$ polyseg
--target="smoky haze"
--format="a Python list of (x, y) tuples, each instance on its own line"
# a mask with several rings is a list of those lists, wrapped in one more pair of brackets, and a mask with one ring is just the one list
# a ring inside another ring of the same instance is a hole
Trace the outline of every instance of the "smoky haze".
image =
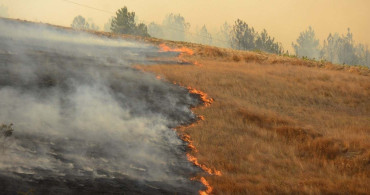
[(169, 13), (180, 14), (191, 24), (190, 31), (196, 33), (196, 26), (200, 28), (205, 24), (209, 32), (216, 38), (215, 34), (226, 21), (231, 25), (239, 18), (255, 28), (259, 32), (265, 29), (280, 42), (282, 42), (284, 48), (289, 49), (292, 53), (291, 43), (296, 40), (300, 33), (310, 25), (316, 30), (317, 35), (320, 40), (326, 39), (329, 33), (337, 32), (341, 34), (349, 27), (356, 36), (354, 39), (365, 44), (370, 44), (370, 24), (368, 18), (370, 18), (370, 13), (368, 10), (370, 6), (370, 1), (366, 0), (299, 0), (231, 0), (227, 1), (217, 0), (198, 0), (178, 1), (158, 0), (154, 1), (142, 0), (112, 0), (108, 1), (94, 0), (85, 0), (73, 1), (81, 4), (108, 11), (108, 13), (76, 5), (63, 0), (36, 0), (32, 1), (22, 0), (2, 0), (0, 4), (2, 4), (8, 8), (9, 17), (44, 22), (66, 26), (70, 26), (74, 16), (81, 15), (87, 19), (92, 18), (95, 22), (102, 29), (109, 19), (116, 11), (124, 6), (128, 7), (130, 11), (135, 11), (140, 21), (148, 25), (152, 22), (160, 24)]
[(188, 93), (186, 89), (158, 80), (152, 75), (131, 68), (132, 64), (153, 64), (146, 59), (159, 54), (156, 47), (134, 42), (106, 39), (85, 33), (63, 30), (44, 25), (37, 25), (4, 20), (0, 20), (0, 109), (0, 123), (14, 123), (14, 133), (9, 139), (4, 140), (0, 162), (0, 191), (15, 194), (20, 191), (25, 192), (33, 188), (36, 193), (59, 194), (80, 193), (84, 194), (99, 193), (173, 193), (177, 192), (194, 194), (203, 187), (198, 182), (188, 180), (200, 170), (187, 161), (185, 153), (186, 145), (171, 128), (195, 121), (196, 117), (189, 108), (200, 103), (196, 97)]

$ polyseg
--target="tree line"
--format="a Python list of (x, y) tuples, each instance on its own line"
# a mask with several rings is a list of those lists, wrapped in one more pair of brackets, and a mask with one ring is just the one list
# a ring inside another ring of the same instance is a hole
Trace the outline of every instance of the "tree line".
[[(183, 41), (194, 42), (207, 45), (213, 45), (223, 47), (230, 47), (235, 49), (248, 50), (258, 50), (273, 53), (281, 54), (283, 50), (281, 43), (276, 42), (274, 38), (269, 35), (265, 29), (260, 34), (256, 31), (245, 22), (239, 19), (235, 23), (232, 27), (226, 23), (222, 26), (217, 34), (213, 36), (204, 24), (201, 28), (197, 28), (196, 33), (190, 33), (190, 23), (186, 22), (185, 18), (179, 14), (168, 14), (160, 25), (152, 21), (148, 26), (145, 24), (136, 22), (137, 18), (135, 12), (130, 12), (127, 7), (119, 9), (116, 13), (116, 16), (110, 18), (105, 26), (104, 30), (116, 33), (128, 34), (144, 36), (148, 37), (151, 36), (164, 39), (179, 41)], [(92, 21), (88, 21), (80, 15), (75, 17), (71, 25), (74, 29), (97, 30), (96, 27)]]
[(190, 24), (186, 22), (183, 16), (174, 14), (170, 14), (165, 17), (161, 25), (153, 22), (148, 25), (149, 34), (155, 37), (160, 38), (179, 41), (186, 41), (215, 46), (232, 48), (242, 50), (258, 50), (271, 53), (282, 54), (283, 50), (281, 43), (275, 41), (275, 39), (269, 35), (265, 29), (260, 34), (256, 31), (245, 22), (239, 19), (235, 21), (234, 25), (230, 26), (228, 23), (224, 23), (216, 34), (215, 36), (210, 33), (205, 25), (198, 29), (196, 29), (196, 33), (189, 33)]
[(349, 28), (347, 29), (347, 33), (341, 35), (338, 33), (330, 33), (327, 38), (323, 41), (323, 45), (320, 45), (320, 42), (318, 38), (316, 38), (315, 32), (313, 28), (309, 27), (308, 29), (300, 33), (299, 37), (297, 38), (296, 43), (292, 43), (296, 55), (300, 57), (304, 57), (312, 59), (326, 60), (335, 63), (339, 64), (356, 65), (362, 65), (370, 67), (370, 52), (367, 45), (361, 44), (357, 44), (353, 39), (353, 34)]
[[(117, 11), (115, 16), (110, 18), (103, 28), (106, 31), (123, 34), (129, 34), (149, 37), (153, 37), (177, 41), (184, 41), (235, 49), (242, 50), (262, 51), (270, 53), (281, 54), (288, 54), (283, 48), (281, 43), (275, 40), (275, 38), (269, 35), (265, 28), (259, 33), (251, 26), (241, 19), (237, 19), (232, 26), (226, 22), (212, 35), (205, 25), (196, 28), (196, 33), (191, 33), (189, 29), (191, 26), (182, 15), (171, 13), (165, 16), (162, 23), (158, 23), (152, 22), (147, 25), (143, 23), (137, 22), (137, 17), (135, 12), (130, 12), (126, 6)], [(321, 46), (320, 41), (316, 38), (314, 29), (310, 27), (306, 30), (301, 32), (295, 43), (292, 43), (296, 56), (301, 57), (319, 60), (325, 60), (340, 64), (357, 65), (363, 65), (370, 66), (370, 54), (367, 45), (357, 44), (353, 41), (353, 36), (349, 28), (346, 35), (330, 34)], [(98, 30), (98, 27), (91, 20), (87, 20), (81, 16), (76, 16), (71, 24), (72, 28), (83, 29)]]

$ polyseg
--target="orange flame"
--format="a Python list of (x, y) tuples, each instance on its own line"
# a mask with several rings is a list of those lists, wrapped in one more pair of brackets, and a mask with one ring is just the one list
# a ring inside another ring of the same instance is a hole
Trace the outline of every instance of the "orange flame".
[[(185, 88), (187, 88), (189, 92), (189, 93), (196, 94), (200, 96), (200, 98), (203, 102), (204, 106), (210, 106), (214, 101), (214, 99), (209, 97), (208, 96), (207, 94), (201, 91), (196, 89), (189, 86)], [(156, 76), (156, 78), (159, 80), (163, 78), (159, 75)], [(200, 120), (204, 120), (204, 116), (200, 116), (198, 117)], [(178, 83), (174, 82), (173, 82), (173, 84), (182, 86), (184, 86)]]
[(185, 135), (182, 136), (182, 140), (188, 143), (188, 147), (195, 152), (199, 152), (198, 151), (194, 145), (193, 144), (192, 139), (191, 141), (190, 136), (185, 134)]
[(213, 188), (212, 188), (204, 177), (203, 178), (202, 176), (200, 180), (203, 185), (206, 186), (207, 189), (204, 191), (199, 191), (199, 194), (202, 195), (206, 195), (210, 194), (213, 190)]
[[(199, 167), (204, 171), (211, 175), (214, 175), (221, 176), (221, 171), (215, 170), (213, 170), (205, 165), (203, 165), (199, 163), (197, 158), (188, 153), (186, 155), (188, 160), (194, 164), (194, 165)], [(203, 102), (204, 102), (204, 106), (209, 106), (213, 101), (214, 103), (214, 99), (209, 97), (208, 96), (207, 94), (199, 90), (193, 88), (189, 86), (189, 87), (186, 88), (190, 91), (189, 92), (194, 94), (198, 94)], [(204, 177), (200, 177), (200, 181), (205, 187), (206, 185), (206, 190), (204, 191), (199, 191), (199, 195), (209, 195), (213, 190), (213, 189)], [(188, 143), (188, 147), (194, 152), (198, 152), (197, 148), (193, 145), (193, 142), (188, 134), (183, 134), (181, 138), (184, 141)], [(164, 51), (168, 51), (169, 47), (163, 44), (162, 43), (163, 47), (162, 47)], [(201, 120), (205, 120), (204, 116), (201, 115), (197, 117)], [(161, 79), (160, 75), (156, 76), (157, 79)], [(196, 178), (191, 178), (191, 180), (196, 180)], [(189, 127), (194, 125), (194, 124), (194, 123), (188, 126)], [(174, 82), (172, 83), (176, 84), (178, 83)], [(182, 86), (181, 84), (178, 85)]]
[(186, 47), (176, 48), (171, 48), (165, 44), (163, 43), (164, 44), (160, 44), (159, 47), (161, 52), (180, 52), (179, 58), (182, 62), (191, 63), (197, 66), (201, 66), (201, 64), (197, 62), (189, 62), (189, 61), (184, 59), (185, 55), (192, 56), (194, 53), (195, 52), (191, 49)]
[(190, 49), (185, 47), (179, 48), (171, 48), (165, 44), (164, 43), (159, 45), (161, 51), (164, 52), (171, 52), (169, 51), (177, 52), (181, 52), (181, 54), (186, 53), (184, 54), (193, 55), (194, 53), (194, 51)]
[[(201, 176), (200, 181), (205, 187), (206, 185), (206, 190), (204, 191), (200, 190), (199, 193), (201, 195), (209, 195), (213, 190), (213, 189), (209, 184), (207, 180), (203, 177), (202, 178)], [(198, 180), (196, 179), (198, 178), (194, 177), (189, 180)]]
[(212, 169), (211, 169), (206, 166), (199, 163), (196, 157), (193, 156), (188, 153), (187, 156), (188, 160), (194, 164), (195, 165), (199, 167), (206, 172), (211, 175), (212, 175)]
[(189, 91), (191, 93), (200, 95), (201, 100), (203, 101), (205, 106), (207, 106), (212, 105), (210, 104), (214, 102), (214, 99), (209, 97), (208, 96), (207, 94), (199, 90), (195, 89), (191, 87), (187, 87), (187, 88)]
[(217, 170), (214, 170), (214, 175), (221, 176), (222, 175), (221, 171)]
[[(211, 175), (214, 175), (221, 176), (221, 171), (215, 170), (213, 170), (205, 165), (199, 163), (197, 158), (188, 153), (187, 152), (187, 157), (190, 162), (199, 167), (204, 171)], [(214, 99), (209, 97), (208, 96), (207, 94), (201, 91), (188, 86), (187, 88), (189, 92), (194, 94), (198, 94), (203, 102), (204, 102), (204, 106), (210, 106), (214, 101)], [(200, 177), (200, 181), (207, 189), (204, 191), (199, 191), (199, 195), (207, 195), (211, 193), (213, 189), (204, 177)], [(187, 141), (189, 144), (189, 148), (193, 149), (194, 153), (198, 151), (193, 144), (191, 140), (189, 135), (185, 135), (185, 137), (184, 141)], [(204, 116), (201, 115), (197, 117), (201, 120), (205, 120)]]
[(206, 166), (199, 163), (197, 158), (188, 153), (187, 156), (188, 160), (194, 164), (195, 165), (199, 167), (204, 171), (211, 175), (215, 175), (220, 176), (221, 174), (221, 172), (217, 170), (213, 170), (210, 168), (209, 168)]

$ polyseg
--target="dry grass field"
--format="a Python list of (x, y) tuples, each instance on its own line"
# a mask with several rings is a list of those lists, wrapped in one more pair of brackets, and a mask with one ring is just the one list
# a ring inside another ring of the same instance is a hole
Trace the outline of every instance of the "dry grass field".
[(137, 68), (157, 74), (159, 78), (204, 92), (214, 100), (210, 105), (197, 107), (192, 110), (204, 119), (190, 126), (177, 128), (180, 135), (191, 144), (188, 154), (195, 157), (195, 161), (214, 174), (202, 173), (197, 179), (210, 184), (208, 192), (215, 194), (370, 194), (370, 69), (362, 67), (336, 65), (326, 62), (320, 62), (257, 52), (245, 52), (211, 47), (188, 43), (167, 41), (153, 38), (144, 38), (127, 35), (117, 35), (109, 33), (88, 31), (95, 34), (112, 38), (132, 39), (159, 45), (163, 43), (173, 48), (190, 48), (194, 53), (181, 55), (179, 60), (192, 62), (197, 65), (167, 65), (141, 66)]
[[(196, 149), (191, 149), (190, 154), (196, 157), (199, 163), (213, 170), (221, 170), (221, 176), (204, 173), (198, 177), (204, 177), (212, 187), (214, 194), (263, 194), (270, 193), (279, 194), (292, 193), (315, 194), (319, 193), (330, 194), (370, 194), (370, 84), (369, 69), (360, 67), (351, 67), (300, 59), (253, 52), (243, 52), (182, 43), (177, 43), (178, 47), (186, 46), (192, 48), (195, 52), (193, 56), (182, 56), (183, 60), (194, 62), (198, 65), (170, 65), (140, 66), (144, 70), (152, 72), (164, 79), (185, 86), (189, 86), (207, 93), (214, 101), (211, 105), (195, 108), (193, 111), (205, 119), (191, 126), (178, 128), (178, 134), (187, 135)], [(176, 46), (174, 42), (167, 42), (167, 45)]]

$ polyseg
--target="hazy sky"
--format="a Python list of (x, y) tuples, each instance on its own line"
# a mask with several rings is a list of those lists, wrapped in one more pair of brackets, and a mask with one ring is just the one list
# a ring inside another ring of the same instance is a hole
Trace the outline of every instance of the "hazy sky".
[[(209, 29), (216, 29), (226, 21), (231, 24), (238, 18), (242, 19), (259, 31), (266, 28), (269, 33), (282, 43), (285, 48), (290, 49), (291, 42), (296, 40), (300, 32), (304, 30), (310, 25), (315, 29), (317, 35), (321, 41), (328, 36), (330, 32), (346, 33), (346, 29), (350, 27), (354, 35), (354, 40), (370, 45), (370, 0), (227, 0), (126, 0), (70, 0), (71, 1), (108, 11), (113, 13), (118, 9), (126, 5), (130, 10), (135, 11), (139, 19), (147, 23), (152, 21), (161, 22), (165, 15), (169, 13), (180, 13), (194, 27), (206, 24)], [(91, 18), (102, 28), (112, 14), (83, 7), (67, 2), (68, 0), (0, 0), (0, 4), (8, 8), (9, 17), (69, 26), (75, 16), (80, 14), (86, 18)]]

